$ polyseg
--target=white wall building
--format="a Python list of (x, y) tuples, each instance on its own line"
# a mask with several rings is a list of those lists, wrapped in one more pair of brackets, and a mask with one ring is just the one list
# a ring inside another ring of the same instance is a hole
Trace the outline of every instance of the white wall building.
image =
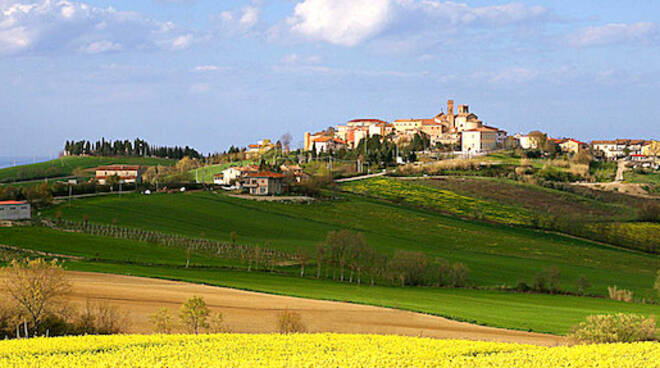
[(23, 220), (31, 218), (31, 211), (30, 204), (25, 201), (0, 201), (0, 220)]

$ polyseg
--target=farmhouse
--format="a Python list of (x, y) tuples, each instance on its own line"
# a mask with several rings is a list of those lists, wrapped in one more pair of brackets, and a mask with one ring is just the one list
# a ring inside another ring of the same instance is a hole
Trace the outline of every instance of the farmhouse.
[(315, 148), (317, 154), (323, 152), (330, 152), (338, 150), (346, 147), (346, 142), (340, 139), (331, 137), (321, 137), (313, 140), (313, 148)]
[(249, 173), (242, 177), (241, 182), (242, 182), (241, 187), (247, 189), (251, 195), (275, 195), (283, 193), (285, 188), (284, 180), (286, 176), (282, 174), (268, 171), (261, 171), (263, 172)]
[(593, 150), (602, 154), (605, 158), (612, 159), (616, 159), (633, 155), (643, 154), (643, 148), (646, 143), (646, 140), (632, 139), (618, 139), (614, 140), (597, 140), (592, 142)]
[(30, 204), (25, 201), (0, 201), (0, 220), (23, 220), (31, 218), (31, 213)]
[(97, 182), (102, 185), (107, 184), (109, 179), (115, 177), (119, 180), (119, 183), (141, 183), (142, 170), (140, 166), (134, 165), (110, 165), (106, 166), (102, 166), (95, 169), (96, 176), (95, 177)]
[(280, 170), (286, 175), (292, 176), (295, 180), (297, 182), (301, 182), (302, 180), (306, 175), (303, 170), (299, 165), (280, 165)]
[(248, 149), (245, 156), (249, 159), (256, 159), (267, 152), (275, 148), (275, 144), (274, 146), (268, 138), (263, 140), (259, 141), (255, 144), (248, 145)]
[(214, 184), (221, 185), (230, 185), (238, 181), (243, 176), (248, 173), (253, 172), (258, 172), (258, 166), (254, 165), (242, 167), (231, 167), (224, 170), (221, 173), (214, 176)]

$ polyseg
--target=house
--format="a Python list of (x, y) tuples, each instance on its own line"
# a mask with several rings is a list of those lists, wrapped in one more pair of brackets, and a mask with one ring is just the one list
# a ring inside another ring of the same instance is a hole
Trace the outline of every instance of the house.
[(106, 166), (101, 166), (95, 169), (95, 178), (98, 183), (105, 186), (108, 182), (109, 178), (116, 177), (120, 183), (141, 183), (142, 179), (142, 171), (140, 166), (134, 165), (110, 165)]
[(317, 138), (312, 141), (312, 145), (313, 149), (315, 149), (317, 154), (320, 154), (322, 152), (332, 152), (346, 147), (346, 142), (338, 138), (324, 136), (324, 137)]
[(571, 138), (569, 139), (560, 140), (558, 144), (562, 152), (576, 154), (588, 148), (588, 144)]
[(299, 165), (281, 165), (280, 168), (283, 174), (291, 176), (295, 179), (296, 182), (301, 182), (304, 177), (308, 176)]
[(471, 154), (492, 151), (497, 148), (497, 135), (498, 129), (484, 126), (481, 127), (462, 131), (462, 142), (461, 144), (463, 153)]
[(224, 170), (221, 173), (214, 176), (214, 184), (219, 185), (230, 185), (240, 180), (239, 179), (246, 174), (252, 172), (258, 172), (259, 167), (255, 165), (251, 165), (244, 167), (231, 167)]
[(660, 157), (660, 141), (650, 140), (646, 142), (642, 148), (642, 154), (649, 157)]
[(248, 173), (241, 178), (241, 188), (247, 189), (251, 195), (258, 195), (262, 196), (269, 195), (277, 195), (283, 193), (286, 187), (285, 180), (286, 176), (282, 174), (268, 171), (262, 171), (260, 172)]
[(23, 220), (31, 218), (31, 211), (30, 204), (26, 201), (0, 201), (0, 220), (4, 221), (17, 220)]
[(597, 140), (592, 142), (592, 146), (593, 150), (602, 154), (606, 159), (616, 159), (633, 155), (643, 154), (643, 148), (646, 143), (646, 140), (634, 139), (618, 139), (614, 140)]
[(267, 152), (275, 148), (275, 144), (274, 146), (268, 138), (263, 140), (259, 141), (255, 144), (248, 145), (246, 153), (246, 158), (250, 160), (253, 159), (257, 159)]

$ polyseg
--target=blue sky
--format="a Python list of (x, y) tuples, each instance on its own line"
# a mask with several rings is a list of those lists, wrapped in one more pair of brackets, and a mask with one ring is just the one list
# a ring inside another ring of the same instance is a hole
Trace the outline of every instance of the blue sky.
[(660, 1), (545, 1), (337, 0), (166, 0), (120, 1), (0, 0), (0, 156), (55, 155), (66, 139), (130, 138), (141, 137), (157, 144), (191, 145), (205, 152), (223, 151), (230, 145), (245, 145), (261, 138), (277, 138), (288, 131), (294, 135), (294, 143), (300, 143), (304, 131), (321, 129), (353, 118), (372, 117), (387, 119), (435, 116), (450, 97), (460, 104), (469, 104), (485, 123), (503, 128), (511, 133), (542, 129), (557, 137), (570, 136), (585, 140), (620, 137), (660, 139)]

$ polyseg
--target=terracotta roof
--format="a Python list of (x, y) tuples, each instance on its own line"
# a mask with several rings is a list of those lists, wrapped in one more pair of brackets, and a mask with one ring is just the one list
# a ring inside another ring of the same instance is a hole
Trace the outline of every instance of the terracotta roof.
[(0, 201), (0, 205), (21, 205), (28, 204), (28, 202), (26, 201), (19, 201), (10, 200), (6, 201)]
[(437, 122), (433, 119), (422, 119), (422, 125), (425, 126), (437, 126), (442, 127), (443, 125)]
[(322, 143), (325, 142), (332, 141), (336, 143), (342, 144), (346, 144), (347, 143), (342, 140), (337, 138), (329, 137), (321, 137), (311, 140), (314, 142)]
[(647, 155), (641, 154), (633, 154), (630, 156), (635, 157), (647, 157)]
[(424, 120), (425, 119), (397, 119), (399, 120), (395, 120), (395, 122), (416, 122)]
[(596, 140), (592, 141), (592, 144), (616, 144), (616, 141), (614, 140)]
[[(130, 175), (128, 176), (119, 176), (120, 181), (121, 180), (131, 179), (135, 179), (138, 177), (134, 175)], [(96, 176), (96, 179), (106, 179), (112, 177), (116, 177), (114, 176)]]
[(262, 171), (264, 172), (249, 173), (246, 175), (247, 177), (262, 178), (285, 178), (286, 176), (282, 174), (268, 171)]
[(487, 126), (483, 126), (481, 127), (468, 130), (464, 130), (464, 132), (496, 132), (499, 130), (495, 128), (485, 127)]
[(379, 119), (354, 119), (347, 122), (350, 123), (365, 122), (382, 123), (388, 123), (384, 121)]
[(570, 141), (576, 143), (580, 145), (586, 145), (588, 144), (574, 139), (570, 138), (571, 139), (566, 139), (561, 142), (561, 143), (565, 143)]
[(95, 169), (97, 171), (103, 170), (106, 171), (112, 171), (129, 170), (136, 171), (140, 169), (140, 165), (120, 165), (114, 164), (116, 165), (101, 166)]

